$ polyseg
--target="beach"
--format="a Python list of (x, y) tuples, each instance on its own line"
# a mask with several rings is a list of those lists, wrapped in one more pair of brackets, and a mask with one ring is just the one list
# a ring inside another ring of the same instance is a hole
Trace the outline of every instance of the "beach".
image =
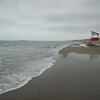
[(53, 66), (45, 71), (40, 75), (36, 77), (31, 80), (24, 86), (18, 89), (7, 92), (3, 94), (0, 94), (0, 100), (100, 100), (100, 60), (99, 62), (100, 56), (100, 47), (86, 47), (81, 43), (82, 44), (78, 43), (77, 44), (73, 44), (59, 51), (59, 55), (56, 57), (56, 61)]

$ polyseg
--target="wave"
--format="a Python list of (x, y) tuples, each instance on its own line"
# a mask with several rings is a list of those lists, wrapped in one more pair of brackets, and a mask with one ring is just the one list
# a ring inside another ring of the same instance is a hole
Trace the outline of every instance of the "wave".
[(54, 59), (56, 55), (57, 55), (59, 50), (68, 45), (68, 43), (58, 42), (23, 42), (19, 41), (21, 42), (8, 42), (4, 43), (7, 45), (0, 46), (0, 53), (1, 51), (0, 58), (1, 56), (0, 63), (0, 94), (13, 90), (23, 87), (26, 84), (33, 78), (38, 76), (42, 74), (44, 71), (52, 66), (56, 60)]
[[(25, 67), (25, 66), (23, 67), (27, 69), (23, 69), (25, 70), (18, 72), (20, 73), (9, 75), (5, 74), (7, 75), (2, 75), (2, 76), (0, 80), (0, 94), (13, 90), (17, 89), (24, 86), (24, 85), (28, 83), (31, 79), (40, 75), (47, 69), (51, 67), (55, 61), (52, 57), (48, 58), (42, 60), (36, 61), (36, 62), (32, 64), (31, 62), (30, 66)], [(2, 78), (3, 76), (3, 80)]]

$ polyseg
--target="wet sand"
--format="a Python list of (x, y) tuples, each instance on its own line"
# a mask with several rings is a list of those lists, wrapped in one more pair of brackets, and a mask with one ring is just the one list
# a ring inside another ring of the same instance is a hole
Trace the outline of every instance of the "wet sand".
[[(32, 79), (30, 82), (23, 87), (19, 89), (8, 92), (0, 95), (0, 100), (100, 100), (100, 63), (99, 58), (100, 60), (100, 56), (97, 52), (96, 55), (94, 52), (93, 54), (84, 52), (86, 53), (82, 54), (77, 54), (69, 52), (66, 51), (67, 49), (64, 52), (57, 57), (57, 62), (55, 62), (53, 66), (45, 71), (44, 73), (37, 77)], [(67, 56), (64, 56), (66, 53), (67, 52)], [(75, 49), (74, 47), (73, 50)], [(76, 53), (78, 53), (77, 51)]]

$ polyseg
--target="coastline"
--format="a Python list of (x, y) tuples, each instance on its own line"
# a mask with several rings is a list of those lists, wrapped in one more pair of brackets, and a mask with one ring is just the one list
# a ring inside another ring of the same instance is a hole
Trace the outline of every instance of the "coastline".
[(77, 39), (76, 43), (73, 42), (72, 44), (67, 47), (66, 47), (59, 51), (60, 54), (65, 55), (69, 53), (73, 52), (81, 54), (100, 54), (100, 46), (89, 46), (89, 42), (91, 41), (87, 40), (80, 40), (78, 41)]
[[(85, 54), (86, 55), (94, 54), (98, 55), (100, 54), (98, 50), (100, 50), (99, 47), (97, 48), (92, 47), (93, 48), (93, 52), (91, 48), (91, 47), (83, 47), (78, 46), (78, 44), (73, 44), (68, 47), (67, 47), (61, 50), (60, 53), (59, 57), (57, 57), (57, 60), (52, 67), (43, 72), (43, 74), (32, 79), (29, 83), (24, 86), (20, 88), (0, 95), (0, 100), (57, 100), (80, 100), (100, 100), (100, 92), (99, 87), (100, 82), (99, 78), (100, 76), (99, 72), (100, 68), (99, 67), (100, 63), (97, 61), (96, 60), (96, 64), (90, 60), (86, 57), (89, 61), (86, 61), (85, 59), (80, 60), (79, 58), (78, 59), (79, 55), (71, 53), (73, 52), (77, 53), (82, 54), (81, 56)], [(75, 56), (76, 58), (73, 57)], [(79, 63), (79, 59), (80, 61)]]

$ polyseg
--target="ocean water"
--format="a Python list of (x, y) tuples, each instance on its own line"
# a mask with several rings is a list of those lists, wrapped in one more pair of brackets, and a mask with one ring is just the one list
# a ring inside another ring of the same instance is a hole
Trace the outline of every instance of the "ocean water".
[(28, 81), (37, 76), (41, 74), (47, 69), (51, 67), (55, 61), (55, 57), (57, 56), (59, 50), (68, 45), (70, 43), (66, 41), (58, 41), (54, 42), (46, 41), (43, 42), (39, 41), (0, 41), (0, 94), (16, 89), (21, 87), (28, 83)]

